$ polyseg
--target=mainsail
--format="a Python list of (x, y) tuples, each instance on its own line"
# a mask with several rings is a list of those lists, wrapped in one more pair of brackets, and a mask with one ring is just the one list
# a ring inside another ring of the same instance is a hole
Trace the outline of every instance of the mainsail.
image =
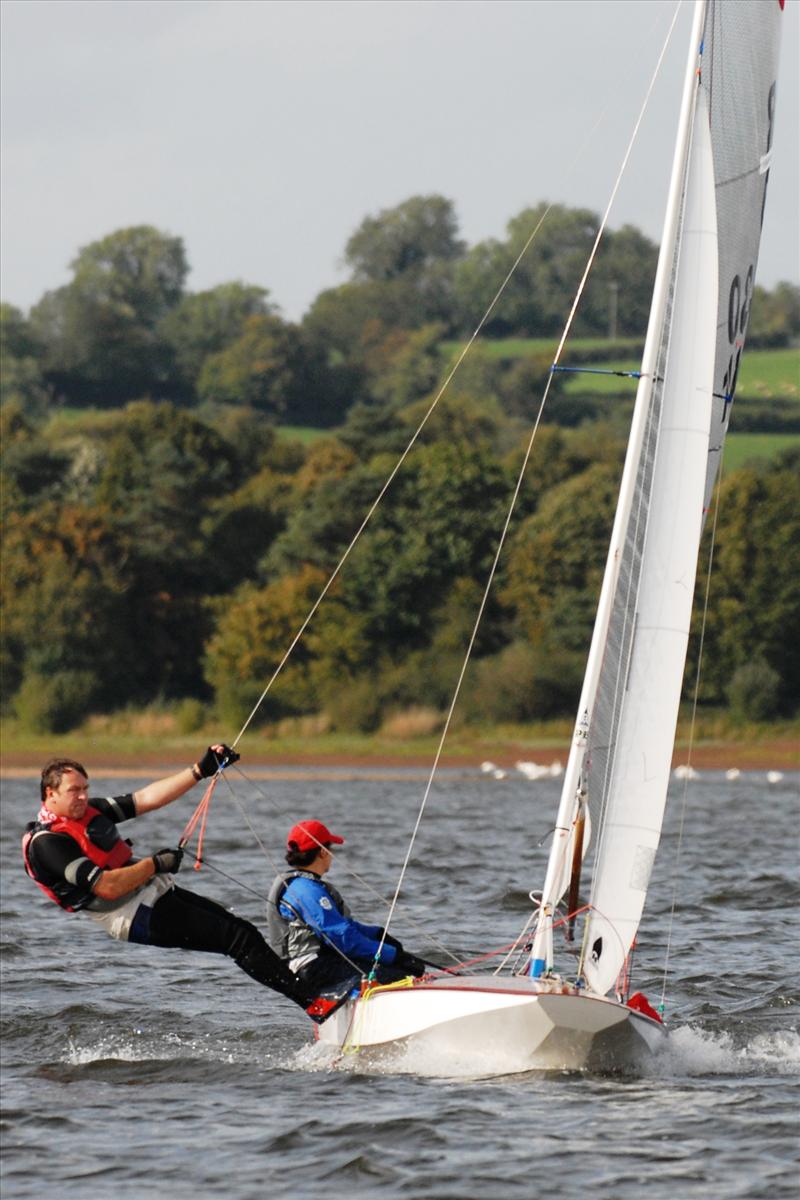
[(542, 914), (534, 943), (531, 972), (539, 975), (552, 961), (551, 917), (563, 889), (578, 795), (584, 795), (600, 828), (580, 969), (592, 989), (603, 994), (612, 987), (634, 940), (661, 831), (688, 637), (697, 558), (704, 515), (717, 472), (750, 309), (771, 149), (781, 4), (775, 0), (698, 0), (654, 298), (617, 514), (543, 898)]

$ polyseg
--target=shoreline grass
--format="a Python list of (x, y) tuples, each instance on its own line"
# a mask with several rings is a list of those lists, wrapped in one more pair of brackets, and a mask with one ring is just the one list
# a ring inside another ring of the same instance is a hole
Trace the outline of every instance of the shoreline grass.
[[(156, 708), (88, 720), (78, 728), (63, 734), (32, 733), (10, 718), (0, 722), (0, 766), (4, 772), (40, 765), (50, 756), (82, 757), (96, 764), (140, 765), (144, 768), (192, 761), (204, 746), (217, 739), (231, 741), (236, 734), (221, 728), (221, 721), (205, 720), (192, 730), (182, 730), (176, 711)], [(440, 734), (430, 731), (417, 737), (335, 732), (312, 732), (304, 722), (282, 722), (280, 726), (248, 730), (239, 747), (252, 764), (427, 765), (433, 762)], [(694, 728), (692, 760), (705, 766), (800, 769), (800, 719), (763, 723), (736, 724), (725, 712), (701, 713)], [(521, 759), (550, 762), (557, 758), (566, 764), (573, 723), (563, 719), (529, 725), (461, 726), (451, 731), (444, 748), (441, 765), (476, 765), (488, 759), (507, 766)], [(679, 722), (674, 761), (687, 762), (690, 731), (688, 719)]]

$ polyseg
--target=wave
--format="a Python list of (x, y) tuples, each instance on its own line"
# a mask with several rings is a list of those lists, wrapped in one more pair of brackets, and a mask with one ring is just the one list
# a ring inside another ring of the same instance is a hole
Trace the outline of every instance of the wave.
[[(672, 1030), (661, 1051), (640, 1063), (639, 1068), (618, 1073), (628, 1078), (635, 1076), (649, 1079), (728, 1075), (746, 1076), (756, 1074), (800, 1076), (800, 1031), (787, 1030), (758, 1033), (743, 1045), (737, 1045), (731, 1033), (685, 1025)], [(421, 1051), (412, 1045), (380, 1051), (342, 1053), (334, 1047), (317, 1043), (298, 1049), (285, 1064), (290, 1069), (313, 1072), (337, 1070), (357, 1074), (403, 1075), (464, 1080), (508, 1076), (509, 1064), (505, 1059), (494, 1061), (467, 1048), (463, 1055), (433, 1054), (429, 1045)], [(516, 1073), (516, 1079), (541, 1078), (547, 1075), (563, 1076), (564, 1072), (527, 1071)]]
[(800, 1075), (800, 1030), (784, 1030), (759, 1033), (742, 1045), (738, 1045), (729, 1031), (713, 1031), (688, 1024), (671, 1030), (662, 1053), (651, 1061), (649, 1075), (670, 1075), (692, 1077), (707, 1075), (746, 1075), (760, 1073), (779, 1075)]
[(227, 1037), (215, 1031), (205, 1033), (151, 1032), (137, 1028), (118, 1035), (93, 1036), (84, 1041), (71, 1036), (60, 1061), (64, 1066), (80, 1068), (111, 1064), (153, 1064), (197, 1061), (206, 1064), (254, 1066), (263, 1069), (285, 1069), (293, 1053), (294, 1031), (286, 1031), (284, 1043), (276, 1046), (273, 1036), (256, 1046), (252, 1037)]

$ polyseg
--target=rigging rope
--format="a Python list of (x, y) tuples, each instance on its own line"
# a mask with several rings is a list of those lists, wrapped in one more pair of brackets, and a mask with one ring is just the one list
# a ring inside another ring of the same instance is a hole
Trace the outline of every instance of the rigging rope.
[[(385, 925), (388, 931), (398, 899), (447, 736), (495, 575), (539, 427), (553, 378), (552, 368), (548, 376), (492, 564), (438, 745), (433, 763)], [(611, 210), (627, 166), (677, 19), (679, 8), (676, 8), (666, 39), (663, 45), (607, 204), (560, 339), (553, 361), (553, 368), (557, 366), (572, 325), (610, 215)]]
[(613, 376), (627, 378), (639, 379), (643, 377), (642, 373), (638, 371), (631, 371), (591, 368), (562, 366), (554, 364), (550, 369), (552, 372), (563, 373), (581, 373)]
[[(570, 330), (625, 170), (677, 19), (680, 3), (675, 11), (644, 100), (563, 331), (544, 390), (470, 639), (397, 885), (391, 901), (386, 926), (387, 930), (394, 914), (413, 848), (451, 723), (455, 708), (508, 532), (555, 371), (560, 369), (558, 363)], [(260, 707), (337, 577), (461, 365), (498, 303), (508, 284), (555, 204), (549, 203), (529, 235), (468, 341), (462, 349), (440, 388), (308, 613), (303, 621), (231, 745), (235, 748), (252, 722)], [(606, 113), (604, 108), (566, 171), (569, 175), (583, 155), (584, 146), (590, 142)], [(247, 825), (266, 858), (272, 860), (244, 810), (239, 806)], [(203, 810), (200, 841), (204, 832), (213, 784), (200, 806)], [(198, 846), (196, 867), (202, 862), (201, 845)], [(460, 962), (445, 946), (439, 947), (455, 960)], [(361, 878), (361, 883), (377, 896), (369, 884)], [(230, 790), (238, 806), (238, 799), (229, 782)]]
[(340, 559), (277, 666), (257, 701), (231, 745), (235, 748), (252, 721), (271, 688), (328, 592), (416, 442), (467, 354), (492, 313), (516, 269), (529, 248), (553, 206), (552, 202), (547, 207), (522, 248), (468, 341), (461, 351), (454, 364), (398, 460), (366, 514)]
[[(457, 968), (463, 965), (462, 960), (437, 938), (428, 931), (423, 929), (412, 917), (406, 915), (407, 922), (415, 931), (425, 935), (439, 950), (452, 960)], [(284, 867), (277, 863), (263, 844), (254, 829), (246, 813), (226, 776), (226, 781), (232, 792), (234, 800), (256, 841), (276, 874)], [(349, 865), (342, 863), (343, 868), (347, 875), (358, 883), (375, 899), (387, 907), (389, 900)], [(278, 814), (278, 809), (267, 792), (262, 789), (236, 764), (233, 768)], [(315, 841), (313, 834), (308, 834)]]
[[(550, 202), (526, 240), (466, 344), (462, 349), (436, 395), (335, 567), (303, 621), (231, 745), (235, 749), (248, 728), (302, 636), (342, 569), (344, 565), (454, 377), (495, 308), (514, 274), (555, 204)], [(590, 258), (589, 264), (582, 280), (555, 356), (553, 365), (557, 364), (597, 248), (597, 242), (604, 228), (637, 134), (676, 22), (680, 6), (679, 0), (639, 115)], [(605, 106), (594, 122), (566, 170), (565, 177), (569, 178), (605, 118), (609, 105)], [(544, 393), (549, 389), (550, 377)]]
[(407, 850), (385, 924), (386, 931), (391, 923), (422, 819), (438, 767), (469, 662), (483, 616), (510, 525), (546, 402), (553, 376), (549, 373), (534, 425), (528, 443), (484, 590), (443, 728)]
[(200, 828), (198, 836), (198, 842), (194, 869), (199, 871), (202, 860), (202, 852), (205, 832), (210, 802), (219, 777), (219, 771), (210, 781), (202, 797), (193, 814), (190, 818), (179, 840), (178, 845), (180, 849), (184, 849), (192, 835), (199, 820)]
[[(606, 817), (609, 795), (609, 781), (613, 771), (617, 745), (614, 735), (614, 726), (617, 720), (620, 689), (624, 688), (629, 668), (629, 658), (635, 635), (636, 611), (630, 600), (635, 589), (638, 593), (640, 578), (632, 570), (628, 571), (625, 600), (620, 606), (623, 616), (623, 623), (618, 635), (620, 646), (628, 645), (627, 654), (619, 654), (614, 679), (613, 697), (610, 707), (612, 722), (609, 732), (612, 742), (606, 755), (601, 788), (601, 808), (598, 821), (598, 833), (595, 850), (595, 878), (606, 842)], [(661, 343), (657, 350), (645, 424), (640, 445), (649, 445), (655, 428), (655, 436), (658, 437), (657, 419), (660, 415), (660, 398), (658, 415), (653, 404), (654, 384), (664, 381), (657, 368), (668, 361), (673, 329), (669, 326), (667, 344)], [(639, 544), (641, 526), (647, 522), (645, 489), (637, 487), (635, 495), (637, 509), (631, 511), (625, 537), (635, 548)], [(579, 970), (581, 974), (588, 947), (589, 925), (588, 919), (584, 925)], [(648, 98), (665, 53), (678, 13), (677, 8), (648, 92)], [(628, 629), (632, 629), (629, 642)], [(682, 208), (679, 220), (683, 220)], [(632, 529), (630, 519), (635, 520)]]
[[(277, 875), (280, 869), (264, 845), (250, 822), (245, 809), (241, 804), (229, 779), (225, 777), (231, 795), (240, 812), (253, 835), (257, 843)], [(321, 937), (331, 948), (337, 954), (353, 968), (354, 974), (363, 975), (361, 967), (357, 964), (321, 930), (315, 928), (313, 931), (317, 937)], [(284, 897), (283, 901), (299, 920), (304, 922), (301, 914)], [(270, 901), (268, 896), (260, 896), (268, 905)], [(200, 865), (199, 859), (196, 866)]]
[(267, 898), (264, 894), (253, 888), (237, 877), (223, 870), (210, 861), (205, 857), (201, 857), (195, 852), (187, 848), (185, 852), (191, 855), (195, 860), (195, 865), (199, 865), (205, 867), (238, 886), (252, 895), (266, 902)]

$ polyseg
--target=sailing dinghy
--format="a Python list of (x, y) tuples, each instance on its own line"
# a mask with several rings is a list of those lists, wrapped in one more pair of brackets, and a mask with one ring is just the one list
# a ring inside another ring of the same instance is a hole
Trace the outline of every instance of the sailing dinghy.
[[(770, 166), (782, 0), (696, 0), (659, 262), (625, 465), (579, 708), (529, 960), (522, 974), (446, 975), (380, 987), (363, 986), (318, 1029), (319, 1040), (337, 1047), (367, 1049), (408, 1045), (437, 1054), (491, 1060), (497, 1069), (609, 1069), (628, 1065), (663, 1041), (662, 1018), (641, 995), (628, 995), (628, 962), (641, 917), (662, 826), (686, 653), (701, 532), (721, 457), (749, 316)], [(565, 924), (557, 907), (568, 892), (569, 925), (583, 924), (577, 968), (560, 975), (555, 959), (554, 928)], [(588, 814), (596, 831), (589, 901), (575, 914)]]

